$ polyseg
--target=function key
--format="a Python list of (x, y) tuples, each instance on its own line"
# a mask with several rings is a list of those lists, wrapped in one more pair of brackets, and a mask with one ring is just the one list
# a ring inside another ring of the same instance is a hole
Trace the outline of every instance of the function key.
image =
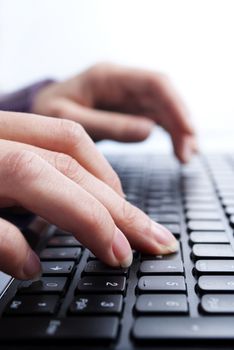
[(150, 294), (145, 295), (140, 295), (137, 299), (136, 305), (136, 309), (137, 313), (143, 314), (184, 314), (188, 313), (188, 306), (187, 299), (185, 295), (168, 294), (156, 294), (158, 295)]
[(196, 259), (203, 258), (230, 258), (230, 257), (234, 258), (234, 251), (231, 245), (229, 244), (195, 244), (192, 249), (192, 253), (194, 258)]
[(65, 292), (65, 288), (67, 283), (67, 278), (63, 277), (42, 277), (39, 281), (31, 282), (24, 282), (20, 285), (19, 290), (20, 293), (29, 294), (35, 294), (50, 293), (61, 294)]
[(185, 279), (181, 276), (144, 276), (139, 279), (138, 283), (138, 287), (139, 291), (144, 292), (156, 292), (163, 291), (167, 292), (171, 291), (176, 292), (174, 291), (181, 292), (186, 291)]
[(55, 313), (59, 301), (59, 297), (55, 295), (41, 295), (27, 296), (21, 295), (23, 296), (16, 296), (8, 305), (5, 312), (6, 315), (15, 315), (13, 316), (22, 315), (33, 315), (37, 314), (46, 315), (51, 315)]
[(114, 276), (116, 277), (108, 276), (104, 277), (98, 276), (99, 277), (94, 276), (90, 277), (87, 276), (80, 279), (77, 286), (77, 292), (96, 293), (121, 293), (125, 292), (126, 284), (126, 278), (121, 276)]
[(161, 261), (149, 260), (147, 261), (143, 261), (140, 266), (140, 273), (144, 275), (153, 274), (182, 274), (184, 270), (183, 266), (182, 261), (173, 261), (167, 260)]
[(43, 260), (76, 260), (76, 261), (80, 258), (81, 252), (81, 248), (71, 248), (67, 247), (69, 248), (47, 248), (42, 251), (40, 255), (40, 258)]
[(80, 315), (85, 314), (120, 314), (122, 310), (123, 304), (123, 296), (121, 295), (78, 295), (73, 301), (69, 309), (69, 313), (74, 314)]
[(75, 265), (73, 261), (42, 261), (41, 263), (42, 267), (42, 271), (43, 275), (69, 275), (72, 273), (74, 266)]

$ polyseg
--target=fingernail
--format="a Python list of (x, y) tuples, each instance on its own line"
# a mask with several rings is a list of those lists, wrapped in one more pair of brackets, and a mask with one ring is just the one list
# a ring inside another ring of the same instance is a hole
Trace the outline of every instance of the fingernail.
[(178, 242), (174, 236), (171, 232), (161, 225), (154, 222), (153, 221), (152, 227), (154, 235), (156, 239), (157, 243), (159, 243), (162, 248), (162, 250), (166, 250), (170, 252), (176, 252), (178, 249)]
[(121, 267), (125, 268), (130, 266), (132, 263), (132, 259), (133, 259), (132, 255), (132, 251), (129, 243), (127, 239), (123, 233), (117, 228), (112, 246), (112, 250), (114, 255), (118, 261)]
[(27, 258), (27, 259), (23, 268), (23, 272), (26, 277), (26, 278), (30, 279), (37, 280), (40, 278), (41, 274), (41, 266), (39, 258), (31, 249), (30, 251)]

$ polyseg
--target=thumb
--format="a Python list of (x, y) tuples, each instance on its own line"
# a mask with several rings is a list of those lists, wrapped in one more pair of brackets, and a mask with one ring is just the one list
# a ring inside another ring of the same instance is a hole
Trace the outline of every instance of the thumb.
[(141, 141), (147, 138), (155, 125), (153, 121), (145, 117), (98, 110), (82, 106), (71, 100), (60, 98), (53, 102), (52, 114), (57, 117), (69, 119), (80, 123), (86, 130), (92, 138), (96, 140), (105, 139), (111, 139), (124, 142), (132, 142)]
[(19, 279), (28, 279), (37, 278), (41, 273), (41, 268), (39, 259), (29, 246), (24, 237), (17, 227), (10, 223), (0, 218), (0, 270), (11, 275), (12, 276)]

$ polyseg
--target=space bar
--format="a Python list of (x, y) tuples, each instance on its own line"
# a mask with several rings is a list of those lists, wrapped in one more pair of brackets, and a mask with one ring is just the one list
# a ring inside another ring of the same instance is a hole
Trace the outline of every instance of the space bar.
[(234, 318), (226, 317), (216, 317), (207, 319), (200, 318), (178, 317), (168, 318), (170, 317), (139, 317), (134, 324), (132, 334), (135, 340), (140, 341), (144, 341), (158, 339), (175, 339), (173, 340), (182, 339), (205, 339), (209, 340), (222, 339), (234, 339)]

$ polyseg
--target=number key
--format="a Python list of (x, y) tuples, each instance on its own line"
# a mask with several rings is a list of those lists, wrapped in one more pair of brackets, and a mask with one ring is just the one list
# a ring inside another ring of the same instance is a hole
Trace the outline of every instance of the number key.
[(77, 287), (77, 292), (96, 293), (122, 293), (125, 291), (126, 285), (126, 278), (121, 276), (115, 276), (117, 277), (109, 276), (95, 277), (97, 276), (93, 277), (84, 277), (79, 280)]

